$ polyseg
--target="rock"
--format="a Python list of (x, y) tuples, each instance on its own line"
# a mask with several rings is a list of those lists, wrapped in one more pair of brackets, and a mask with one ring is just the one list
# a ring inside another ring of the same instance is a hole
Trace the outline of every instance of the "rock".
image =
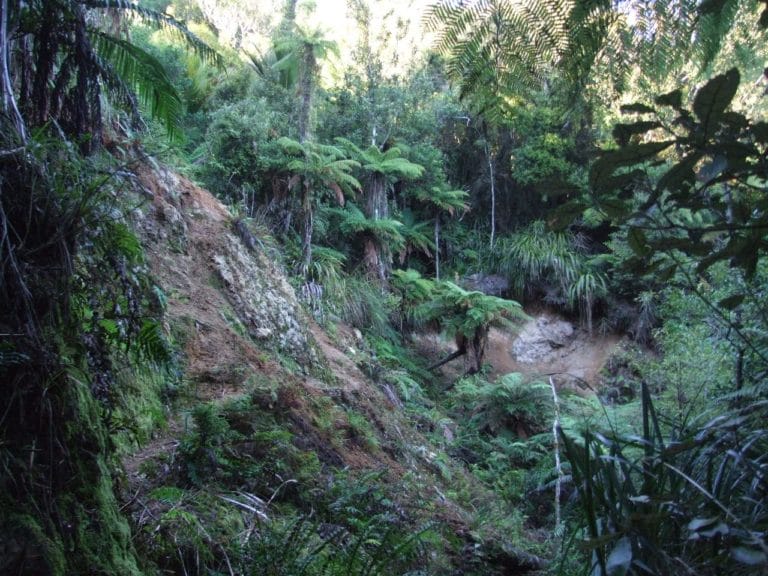
[(513, 343), (512, 348), (512, 354), (519, 363), (534, 363), (544, 361), (556, 350), (564, 347), (571, 343), (575, 334), (573, 324), (563, 320), (543, 316), (525, 325)]
[(487, 275), (483, 273), (476, 273), (464, 278), (462, 283), (465, 288), (469, 290), (480, 291), (487, 295), (499, 296), (509, 290), (509, 283), (506, 277), (495, 275)]
[(222, 252), (214, 255), (212, 259), (214, 266), (226, 289), (227, 295), (240, 320), (247, 328), (251, 336), (259, 340), (273, 340), (278, 349), (289, 354), (301, 364), (313, 363), (316, 359), (307, 334), (301, 323), (302, 313), (294, 292), (283, 275), (261, 253), (245, 250), (240, 240), (230, 233), (223, 235)]

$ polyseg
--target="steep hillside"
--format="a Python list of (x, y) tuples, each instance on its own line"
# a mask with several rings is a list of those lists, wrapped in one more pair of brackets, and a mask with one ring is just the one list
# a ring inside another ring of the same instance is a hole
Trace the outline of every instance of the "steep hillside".
[(217, 570), (240, 573), (233, 549), (249, 558), (249, 573), (258, 574), (260, 562), (275, 562), (264, 550), (271, 542), (282, 550), (280, 574), (291, 574), (291, 562), (304, 562), (311, 541), (334, 547), (359, 538), (354, 559), (377, 573), (400, 573), (419, 568), (431, 574), (524, 573), (544, 566), (536, 556), (519, 549), (526, 534), (515, 534), (515, 546), (505, 534), (501, 503), (445, 452), (454, 438), (451, 429), (407, 411), (359, 332), (338, 324), (330, 334), (306, 314), (269, 248), (269, 241), (232, 218), (224, 206), (205, 191), (172, 172), (145, 164), (137, 171), (140, 193), (147, 200), (133, 214), (165, 313), (166, 328), (180, 354), (177, 363), (183, 374), (174, 390), (166, 390), (167, 426), (155, 431), (151, 440), (125, 458), (124, 509), (131, 517), (138, 547), (149, 568), (188, 574)]

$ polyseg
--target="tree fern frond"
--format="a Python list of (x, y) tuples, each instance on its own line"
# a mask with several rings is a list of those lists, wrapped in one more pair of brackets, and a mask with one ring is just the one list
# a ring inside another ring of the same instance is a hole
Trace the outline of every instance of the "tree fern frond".
[(136, 91), (141, 102), (148, 107), (152, 116), (161, 120), (172, 137), (178, 135), (183, 108), (181, 98), (158, 60), (144, 50), (129, 42), (99, 31), (92, 31), (93, 44), (99, 55), (111, 65), (111, 70), (106, 69), (101, 71), (108, 84), (119, 86), (123, 83), (128, 84)]
[(165, 13), (143, 7), (134, 2), (123, 0), (81, 0), (81, 4), (86, 8), (103, 9), (117, 9), (128, 12), (134, 15), (144, 24), (157, 29), (163, 29), (178, 37), (185, 45), (190, 46), (193, 50), (204, 62), (220, 66), (223, 62), (222, 57), (192, 32), (180, 21)]

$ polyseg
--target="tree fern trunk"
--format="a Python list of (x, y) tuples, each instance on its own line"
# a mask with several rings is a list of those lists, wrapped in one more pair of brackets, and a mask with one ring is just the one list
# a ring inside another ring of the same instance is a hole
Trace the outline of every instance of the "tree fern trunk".
[(371, 219), (376, 220), (385, 219), (389, 217), (389, 213), (387, 199), (387, 186), (386, 178), (381, 174), (376, 173), (371, 176), (366, 199), (366, 216)]
[[(372, 220), (379, 220), (389, 218), (389, 213), (387, 195), (387, 182), (385, 176), (375, 172), (371, 177), (367, 192), (366, 203), (366, 216)], [(391, 255), (387, 246), (378, 239), (373, 238), (366, 241), (366, 261), (368, 265), (368, 270), (371, 275), (379, 279), (382, 283), (386, 283), (390, 270)]]

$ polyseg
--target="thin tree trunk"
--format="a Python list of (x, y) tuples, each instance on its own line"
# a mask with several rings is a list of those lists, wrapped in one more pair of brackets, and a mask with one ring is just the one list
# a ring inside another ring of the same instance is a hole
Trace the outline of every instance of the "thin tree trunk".
[(486, 156), (488, 164), (491, 193), (491, 222), (490, 245), (491, 250), (494, 246), (495, 240), (496, 200), (495, 181), (494, 169), (490, 149), (488, 145), (487, 136), (486, 137), (485, 148)]
[(557, 534), (561, 525), (561, 508), (560, 504), (562, 487), (563, 474), (560, 457), (559, 437), (558, 432), (560, 425), (560, 412), (559, 401), (555, 385), (552, 377), (550, 375), (549, 380), (553, 397), (555, 416), (552, 429), (553, 433), (555, 463), (557, 475), (557, 479), (555, 487), (555, 498), (554, 502), (555, 512), (555, 533)]
[(15, 99), (14, 94), (9, 65), (9, 53), (10, 43), (8, 35), (8, 4), (7, 0), (0, 0), (0, 90), (2, 98), (2, 110), (4, 114), (10, 114), (17, 132), (23, 144), (27, 143), (27, 137), (25, 123), (20, 113)]
[(302, 200), (302, 207), (304, 214), (304, 222), (302, 244), (302, 266), (301, 273), (306, 278), (309, 272), (312, 260), (312, 247), (313, 223), (313, 213), (311, 207), (311, 199), (309, 190), (305, 188)]
[(467, 351), (465, 347), (463, 347), (458, 349), (452, 353), (447, 357), (441, 360), (427, 368), (428, 372), (434, 370), (461, 356), (465, 355)]
[(310, 119), (314, 86), (314, 76), (317, 66), (311, 47), (305, 46), (301, 61), (299, 96), (299, 113), (298, 124), (299, 140), (302, 144), (311, 139), (311, 119)]
[(438, 214), (435, 218), (434, 236), (435, 248), (435, 277), (438, 282), (440, 279), (440, 245), (439, 241), (440, 229), (440, 218)]

